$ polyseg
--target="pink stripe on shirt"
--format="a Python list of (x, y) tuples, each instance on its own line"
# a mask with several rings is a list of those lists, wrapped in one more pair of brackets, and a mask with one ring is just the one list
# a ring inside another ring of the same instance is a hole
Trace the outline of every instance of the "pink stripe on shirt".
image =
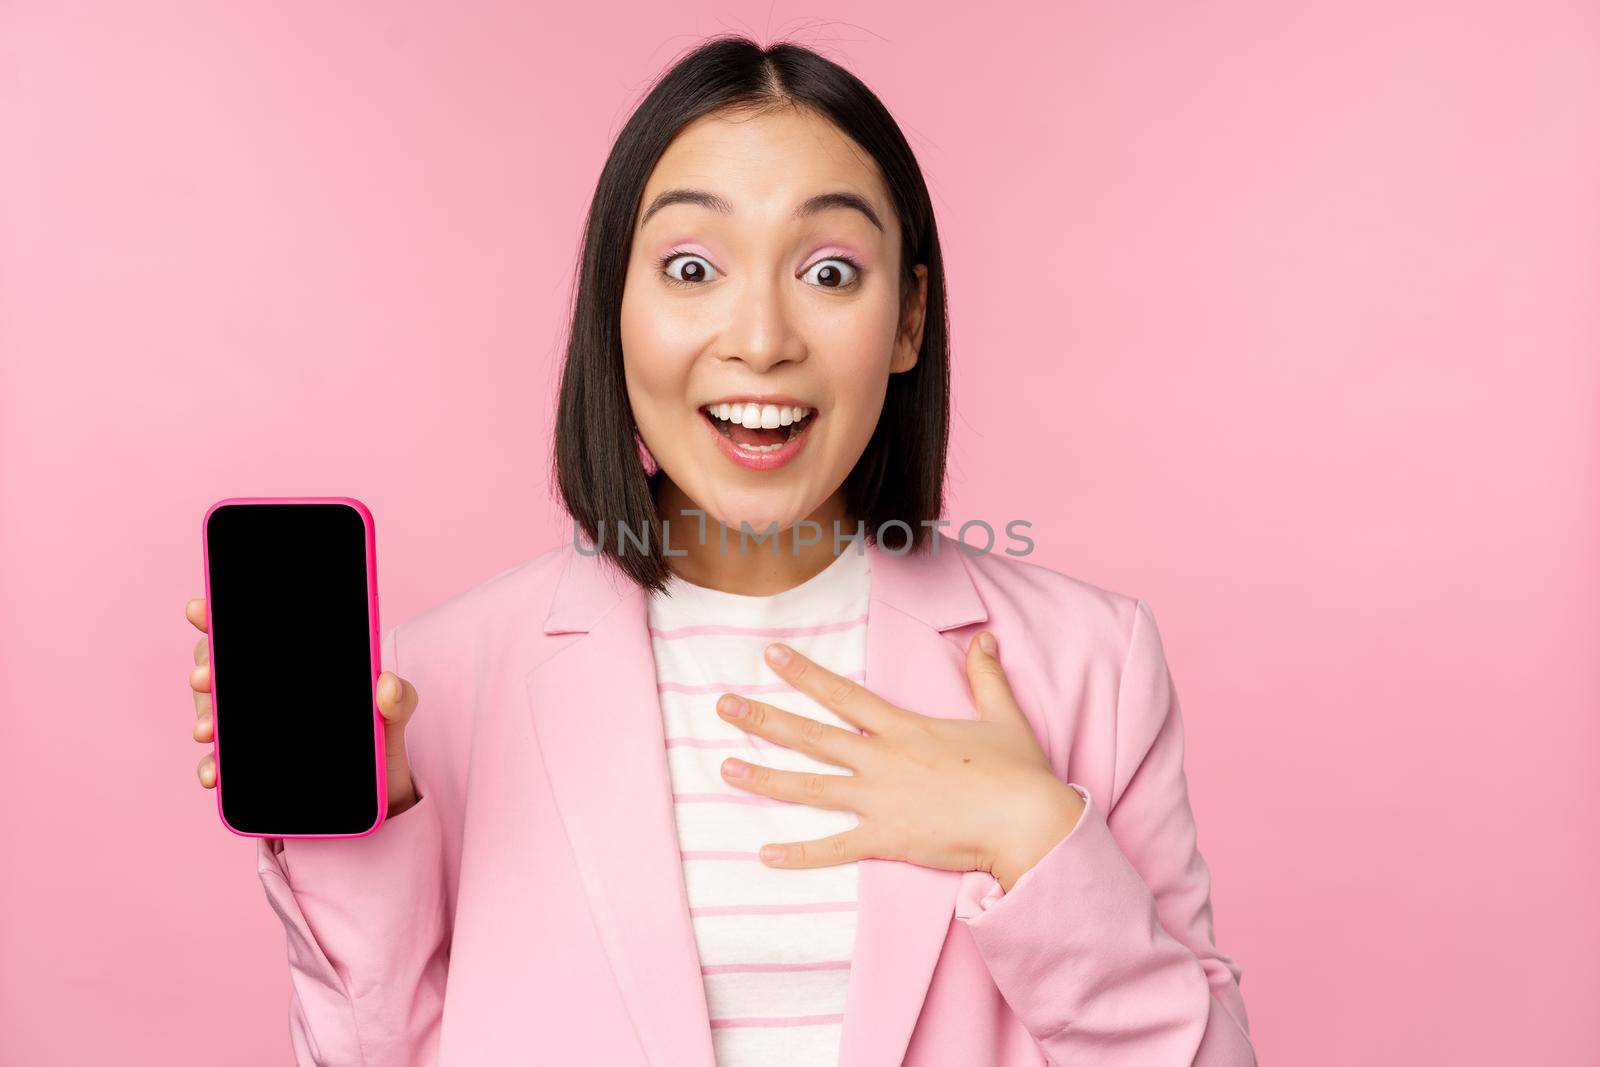
[(714, 702), (724, 692), (759, 694), (774, 706), (858, 733), (804, 692), (781, 680), (762, 658), (765, 645), (779, 638), (832, 672), (863, 683), (869, 579), (867, 559), (849, 547), (811, 580), (771, 597), (741, 596), (669, 580), (670, 594), (651, 594), (649, 618), (680, 853), (719, 1067), (771, 1062), (772, 1042), (761, 1034), (782, 1030), (783, 1063), (801, 1067), (836, 1064), (857, 918), (857, 864), (800, 869), (772, 868), (757, 856), (761, 844), (820, 840), (858, 825), (856, 814), (785, 801), (739, 788), (721, 775), (721, 762), (730, 750), (742, 750), (750, 761), (780, 770), (843, 774), (849, 771), (740, 729), (717, 715)]

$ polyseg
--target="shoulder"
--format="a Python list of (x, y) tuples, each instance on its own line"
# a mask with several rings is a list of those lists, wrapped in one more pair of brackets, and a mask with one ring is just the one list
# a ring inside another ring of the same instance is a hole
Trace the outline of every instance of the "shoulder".
[(1120, 661), (1129, 647), (1141, 617), (1150, 610), (1138, 596), (1107, 588), (1057, 568), (997, 549), (983, 553), (961, 553), (968, 572), (995, 625), (1018, 621), (1039, 638), (1062, 652), (1072, 651), (1083, 657)]
[(426, 653), (429, 659), (461, 663), (472, 662), (473, 657), (460, 655), (471, 650), (483, 650), (500, 642), (515, 642), (538, 630), (568, 558), (568, 545), (559, 544), (475, 582), (468, 588), (392, 627), (401, 673), (405, 672), (408, 659), (414, 664), (419, 655)]
[(987, 623), (1000, 640), (1000, 659), (1025, 706), (1035, 708), (1039, 728), (1059, 766), (1080, 775), (1079, 781), (1099, 789), (1110, 805), (1121, 797), (1127, 767), (1137, 767), (1165, 724), (1174, 705), (1170, 675), (1152, 610), (1142, 598), (1103, 586), (1053, 567), (1000, 552), (963, 556), (968, 572), (989, 613)]
[(994, 553), (965, 557), (969, 572), (988, 608), (1000, 642), (1002, 664), (1007, 663), (1008, 640), (1013, 651), (1012, 663), (1024, 664), (1015, 679), (1043, 708), (1044, 737), (1053, 738), (1052, 755), (1071, 750), (1060, 768), (1103, 796), (1107, 812), (1120, 801), (1131, 776), (1165, 733), (1177, 730), (1177, 698), (1153, 611), (1141, 597), (1111, 590), (1050, 567)]

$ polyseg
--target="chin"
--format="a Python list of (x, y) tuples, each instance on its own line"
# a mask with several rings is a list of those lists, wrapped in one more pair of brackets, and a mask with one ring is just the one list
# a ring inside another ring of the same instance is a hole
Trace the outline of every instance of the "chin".
[[(707, 544), (716, 544), (715, 522), (720, 522), (727, 526), (730, 546), (737, 544), (741, 521), (748, 525), (753, 534), (760, 534), (772, 527), (779, 531), (787, 530), (805, 517), (808, 512), (768, 500), (751, 499), (743, 494), (735, 494), (732, 500), (713, 492), (713, 501), (696, 505), (706, 512)], [(698, 531), (690, 531), (691, 537)], [(759, 547), (768, 548), (765, 543)], [(753, 494), (758, 497), (766, 494)], [(751, 546), (756, 547), (752, 539)]]

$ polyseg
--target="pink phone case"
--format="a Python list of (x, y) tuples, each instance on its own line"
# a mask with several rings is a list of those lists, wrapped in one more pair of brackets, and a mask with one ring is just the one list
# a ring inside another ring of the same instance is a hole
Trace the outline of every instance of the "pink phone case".
[[(212, 695), (214, 723), (213, 755), (216, 761), (218, 817), (229, 830), (241, 836), (261, 838), (360, 838), (376, 832), (387, 817), (387, 768), (384, 721), (375, 701), (376, 679), (383, 669), (381, 661), (381, 630), (376, 565), (375, 524), (369, 509), (358, 500), (350, 497), (239, 497), (219, 500), (208, 509), (202, 522), (202, 536), (206, 600), (208, 652), (212, 666)], [(377, 819), (371, 827), (358, 833), (330, 834), (250, 833), (232, 826), (223, 813), (222, 792), (224, 785), (220, 721), (215, 714), (220, 702), (216, 673), (216, 653), (212, 642), (211, 595), (209, 581), (210, 569), (208, 535), (210, 517), (216, 509), (225, 505), (276, 504), (323, 504), (344, 503), (359, 513), (364, 522), (372, 676), (371, 689), (375, 696), (372, 709), (375, 740), (377, 795)]]

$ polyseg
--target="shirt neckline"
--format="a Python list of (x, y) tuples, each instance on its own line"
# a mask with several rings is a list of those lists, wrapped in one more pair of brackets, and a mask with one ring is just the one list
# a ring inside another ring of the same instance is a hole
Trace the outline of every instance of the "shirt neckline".
[(658, 618), (687, 619), (728, 624), (769, 624), (775, 621), (829, 616), (865, 609), (863, 593), (870, 568), (863, 542), (854, 539), (823, 569), (799, 585), (768, 595), (746, 595), (717, 590), (690, 582), (675, 573), (668, 578), (665, 592), (651, 592), (650, 612)]

